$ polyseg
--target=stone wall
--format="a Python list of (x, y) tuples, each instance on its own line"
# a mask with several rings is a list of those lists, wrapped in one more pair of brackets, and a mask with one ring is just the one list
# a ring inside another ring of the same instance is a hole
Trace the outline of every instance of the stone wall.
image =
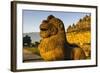
[(73, 26), (70, 25), (67, 30), (66, 35), (67, 41), (71, 44), (76, 44), (81, 47), (84, 51), (87, 57), (87, 58), (91, 58), (91, 16), (87, 16), (86, 14), (85, 18), (84, 16), (82, 20), (81, 18), (77, 23), (72, 25)]

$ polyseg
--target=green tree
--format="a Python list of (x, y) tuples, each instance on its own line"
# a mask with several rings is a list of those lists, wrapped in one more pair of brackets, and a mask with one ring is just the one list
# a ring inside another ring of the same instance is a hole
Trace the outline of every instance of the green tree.
[(27, 35), (24, 37), (23, 38), (23, 46), (28, 46), (28, 48), (31, 44), (31, 37)]

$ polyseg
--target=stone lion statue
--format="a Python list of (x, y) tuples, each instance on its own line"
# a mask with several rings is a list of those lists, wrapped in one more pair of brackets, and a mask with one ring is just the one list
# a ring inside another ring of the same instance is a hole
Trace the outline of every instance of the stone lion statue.
[(42, 38), (42, 39), (38, 47), (40, 52), (41, 57), (45, 60), (48, 61), (63, 60), (74, 60), (85, 59), (86, 56), (85, 55), (84, 51), (79, 47), (75, 45), (72, 45), (67, 42), (66, 37), (65, 31), (64, 24), (60, 19), (53, 16), (54, 15), (49, 15), (45, 21), (44, 19), (40, 25), (40, 35)]

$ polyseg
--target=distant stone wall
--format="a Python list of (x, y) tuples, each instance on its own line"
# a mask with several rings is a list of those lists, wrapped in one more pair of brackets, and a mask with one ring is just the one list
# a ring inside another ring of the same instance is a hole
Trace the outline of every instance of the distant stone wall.
[(76, 31), (74, 32), (79, 31), (90, 31), (91, 30), (90, 26), (91, 28), (91, 16), (87, 16), (87, 14), (84, 18), (83, 16), (83, 19), (79, 19), (79, 21), (75, 24), (73, 23), (72, 27), (71, 25), (67, 28), (67, 32), (72, 32)]
[(72, 26), (70, 25), (67, 29), (66, 35), (67, 41), (71, 44), (76, 44), (81, 47), (84, 51), (87, 57), (90, 58), (91, 58), (91, 16), (87, 16), (86, 14), (85, 18), (84, 16), (82, 20), (81, 18), (75, 25), (74, 22)]
[(86, 43), (91, 43), (91, 35), (90, 31), (86, 31), (82, 32), (75, 32), (65, 33), (68, 35), (66, 37), (68, 42), (72, 44), (82, 45)]
[(85, 53), (87, 57), (87, 59), (90, 59), (91, 57), (91, 35), (90, 31), (87, 31), (83, 32), (75, 32), (65, 33), (68, 35), (66, 37), (68, 42), (71, 44), (75, 44), (81, 47)]

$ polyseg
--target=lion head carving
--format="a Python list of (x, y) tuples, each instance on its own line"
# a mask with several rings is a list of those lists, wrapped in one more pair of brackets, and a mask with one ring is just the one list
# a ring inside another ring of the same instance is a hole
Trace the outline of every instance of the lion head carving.
[[(45, 60), (49, 61), (53, 60), (51, 61), (56, 60), (60, 60), (69, 59), (73, 59), (75, 52), (73, 52), (72, 48), (69, 47), (67, 42), (66, 39), (65, 30), (63, 21), (58, 18), (54, 17), (53, 15), (49, 15), (45, 21), (44, 19), (40, 25), (40, 35), (42, 38), (42, 39), (39, 46), (38, 46), (40, 53), (41, 57)], [(79, 54), (81, 51), (79, 48), (78, 50)], [(79, 58), (80, 54), (79, 56), (78, 54), (78, 60)], [(77, 52), (76, 49), (75, 51)]]
[[(47, 20), (43, 20), (41, 25), (40, 26), (40, 36), (43, 38), (47, 38), (54, 35), (59, 33), (62, 32), (64, 33), (64, 25), (62, 21), (60, 19), (56, 18), (52, 15), (48, 16)], [(59, 32), (58, 33), (58, 31), (59, 31)]]

